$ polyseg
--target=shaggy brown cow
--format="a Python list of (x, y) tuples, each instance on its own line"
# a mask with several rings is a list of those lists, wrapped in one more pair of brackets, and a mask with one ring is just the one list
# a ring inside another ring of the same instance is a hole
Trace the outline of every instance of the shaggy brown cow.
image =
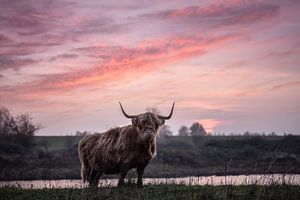
[(119, 102), (123, 114), (128, 118), (132, 119), (132, 125), (121, 127), (111, 129), (103, 133), (94, 134), (85, 136), (79, 143), (78, 151), (80, 160), (82, 165), (81, 172), (81, 176), (84, 182), (88, 181), (90, 186), (96, 186), (102, 174), (120, 174), (119, 179), (118, 186), (122, 186), (124, 183), (124, 179), (128, 171), (133, 168), (137, 168), (138, 179), (137, 183), (140, 188), (142, 185), (142, 176), (145, 168), (149, 162), (156, 154), (156, 139), (158, 128), (164, 124), (164, 121), (170, 119), (173, 113), (175, 103), (174, 102), (170, 114), (167, 116), (163, 116), (148, 112), (137, 115), (130, 115), (126, 114), (120, 102)]

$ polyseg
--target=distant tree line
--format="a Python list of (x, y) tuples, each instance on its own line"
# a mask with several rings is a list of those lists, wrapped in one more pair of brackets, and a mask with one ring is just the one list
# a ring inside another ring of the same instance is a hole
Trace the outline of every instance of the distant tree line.
[(32, 118), (26, 113), (22, 113), (16, 116), (15, 117), (11, 115), (8, 109), (4, 107), (0, 107), (0, 136), (34, 136), (36, 132), (42, 128), (41, 124), (37, 124), (33, 123)]
[[(205, 136), (209, 135), (204, 128), (199, 122), (194, 122), (189, 128), (186, 126), (185, 125), (181, 126), (179, 130), (178, 131), (178, 135), (181, 136)], [(287, 136), (292, 136), (293, 134), (291, 133), (287, 133), (285, 132), (282, 134), (275, 133), (274, 131), (269, 133), (262, 132), (262, 133), (246, 131), (243, 133), (218, 133), (211, 134), (211, 136), (276, 136), (280, 135)], [(169, 126), (165, 125), (158, 131), (160, 132), (159, 135), (164, 136), (172, 136), (174, 135), (171, 130)]]
[[(194, 122), (189, 128), (186, 126), (181, 126), (181, 127), (178, 132), (178, 135), (181, 136), (204, 136), (208, 135), (203, 126), (198, 122)], [(167, 125), (163, 125), (159, 130), (159, 135), (162, 136), (172, 136), (174, 135), (169, 126)]]
[[(232, 134), (230, 135), (235, 135), (250, 136), (278, 136), (274, 131), (269, 133), (265, 133), (265, 132), (262, 133), (254, 132), (247, 131), (242, 134)], [(291, 136), (292, 134), (293, 133), (288, 133), (284, 132), (283, 135), (286, 136)]]
[(189, 129), (187, 126), (181, 126), (181, 127), (178, 132), (179, 136), (203, 136), (207, 135), (207, 133), (203, 126), (198, 122), (194, 122), (190, 127)]

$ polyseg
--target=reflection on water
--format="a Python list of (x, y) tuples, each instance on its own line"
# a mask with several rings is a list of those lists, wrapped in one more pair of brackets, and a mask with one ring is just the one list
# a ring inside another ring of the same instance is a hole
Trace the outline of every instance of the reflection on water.
[[(144, 184), (174, 184), (197, 185), (248, 185), (255, 184), (259, 185), (280, 184), (300, 185), (300, 175), (290, 175), (274, 174), (269, 175), (248, 175), (226, 176), (209, 176), (197, 177), (175, 178), (144, 178)], [(18, 181), (0, 182), (0, 187), (13, 186), (22, 188), (26, 189), (31, 188), (37, 189), (44, 188), (83, 188), (88, 186), (80, 180), (35, 180), (33, 181)], [(117, 179), (105, 179), (99, 181), (99, 187), (108, 187), (117, 185)], [(136, 182), (136, 179), (131, 179), (135, 182)]]

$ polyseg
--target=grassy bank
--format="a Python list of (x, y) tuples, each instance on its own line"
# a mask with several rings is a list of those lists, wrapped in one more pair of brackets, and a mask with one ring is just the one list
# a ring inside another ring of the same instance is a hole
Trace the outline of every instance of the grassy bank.
[(141, 199), (145, 200), (174, 199), (186, 200), (185, 199), (193, 200), (191, 199), (207, 199), (211, 200), (218, 199), (236, 199), (240, 200), (245, 199), (252, 200), (250, 199), (263, 200), (296, 200), (300, 199), (300, 187), (298, 186), (279, 185), (263, 186), (252, 185), (248, 186), (195, 186), (173, 185), (149, 185), (141, 189), (139, 189), (133, 186), (128, 186), (120, 189), (116, 188), (81, 189), (37, 189), (27, 190), (16, 188), (0, 188), (0, 199), (13, 199), (17, 200), (30, 199), (72, 199), (76, 200), (95, 199), (112, 199), (116, 200), (127, 199), (133, 200)]
[[(300, 173), (300, 136), (215, 136), (193, 137), (183, 137), (175, 136), (169, 137), (159, 138), (157, 145), (157, 156), (147, 167), (145, 171), (145, 177), (177, 177), (190, 176), (213, 175), (236, 174), (284, 173)], [(53, 136), (51, 137), (34, 137), (25, 143), (16, 138), (0, 138), (0, 180), (24, 180), (47, 179), (80, 179), (80, 163), (77, 154), (77, 144), (81, 137), (63, 136), (65, 137)], [(135, 171), (129, 172), (129, 177), (135, 177)]]

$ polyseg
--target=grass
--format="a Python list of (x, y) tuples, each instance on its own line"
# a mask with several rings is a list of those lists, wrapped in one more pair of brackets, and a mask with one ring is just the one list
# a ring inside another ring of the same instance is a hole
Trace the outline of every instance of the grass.
[(272, 199), (281, 200), (296, 200), (300, 199), (300, 186), (282, 185), (257, 186), (259, 185), (237, 186), (228, 185), (224, 186), (191, 186), (170, 184), (168, 185), (148, 185), (141, 189), (131, 185), (121, 188), (110, 187), (96, 188), (72, 189), (32, 189), (28, 190), (19, 188), (12, 187), (0, 188), (0, 200), (13, 199), (17, 200), (30, 199), (43, 199), (47, 200), (58, 199), (78, 199), (82, 200), (95, 199), (133, 200), (143, 199), (144, 200), (155, 200), (164, 199), (164, 200), (171, 199), (169, 200), (178, 199), (182, 200), (203, 199), (211, 200), (218, 199), (226, 199), (239, 200), (243, 199), (252, 200), (274, 200)]

